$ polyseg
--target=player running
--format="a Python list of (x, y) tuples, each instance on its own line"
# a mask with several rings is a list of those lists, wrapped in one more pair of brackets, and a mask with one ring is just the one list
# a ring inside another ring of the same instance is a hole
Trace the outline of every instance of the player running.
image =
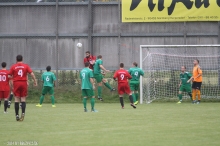
[[(192, 90), (192, 96), (193, 102), (191, 103), (195, 104), (197, 103), (198, 105), (201, 101), (201, 91), (200, 93), (202, 82), (202, 71), (199, 65), (199, 60), (197, 59), (193, 61), (194, 66), (193, 71), (193, 75), (188, 81), (188, 82), (193, 81), (192, 88), (193, 92)], [(198, 101), (196, 101), (196, 93), (198, 96)]]
[(47, 66), (46, 69), (47, 71), (43, 73), (41, 79), (43, 82), (42, 96), (40, 98), (40, 103), (35, 106), (40, 107), (42, 107), (43, 99), (44, 101), (44, 96), (48, 93), (49, 93), (51, 97), (52, 107), (56, 107), (55, 105), (54, 90), (55, 85), (56, 87), (55, 80), (56, 82), (56, 77), (54, 73), (52, 72), (51, 71), (51, 66)]
[(132, 93), (129, 86), (128, 80), (132, 78), (132, 77), (127, 70), (124, 69), (124, 64), (122, 63), (120, 63), (120, 69), (116, 71), (113, 78), (116, 82), (117, 79), (118, 83), (118, 92), (120, 101), (122, 108), (123, 109), (124, 109), (124, 105), (123, 96), (125, 93), (129, 95), (130, 103), (130, 104), (133, 108), (137, 108), (136, 107), (133, 102)]
[(102, 96), (102, 81), (106, 87), (112, 91), (115, 91), (115, 88), (112, 88), (109, 83), (108, 83), (106, 79), (103, 78), (103, 74), (104, 74), (106, 73), (101, 73), (101, 69), (106, 72), (109, 72), (109, 70), (105, 69), (105, 67), (103, 65), (102, 56), (100, 55), (96, 58), (98, 58), (95, 63), (94, 68), (94, 77), (96, 80), (98, 84), (98, 99), (101, 101), (103, 101)]
[(134, 104), (137, 105), (138, 103), (138, 99), (139, 95), (138, 93), (140, 81), (138, 80), (140, 80), (140, 76), (144, 76), (144, 74), (143, 70), (137, 67), (138, 65), (135, 61), (132, 65), (134, 66), (128, 70), (130, 71), (128, 71), (132, 77), (132, 79), (130, 81), (130, 88), (132, 92), (133, 100)]
[(90, 51), (86, 51), (86, 57), (84, 59), (84, 65), (87, 61), (88, 62), (90, 63), (89, 68), (93, 70), (94, 64), (96, 60), (96, 56), (92, 56), (90, 53)]
[[(37, 82), (35, 76), (33, 72), (29, 66), (28, 64), (25, 64), (21, 61), (23, 61), (23, 59), (22, 55), (17, 55), (16, 59), (17, 61), (17, 63), (11, 66), (10, 70), (9, 75), (11, 75), (13, 79), (13, 90), (15, 101), (15, 110), (16, 120), (19, 121), (23, 121), (24, 119), (26, 106), (27, 88), (28, 87), (27, 82), (27, 74), (29, 73), (34, 81), (34, 86), (37, 86)], [(19, 104), (20, 100), (22, 104), (22, 114), (20, 119), (19, 117)]]
[(91, 104), (91, 111), (93, 112), (97, 112), (99, 111), (95, 110), (94, 105), (95, 107), (95, 100), (94, 91), (93, 91), (95, 88), (94, 82), (93, 77), (94, 79), (93, 73), (91, 69), (89, 69), (89, 62), (87, 62), (85, 63), (85, 67), (82, 71), (81, 69), (80, 75), (81, 81), (81, 86), (83, 101), (84, 108), (84, 112), (85, 112), (89, 111), (87, 109), (87, 98), (90, 97), (92, 98), (90, 100)]
[(0, 103), (3, 98), (4, 100), (4, 113), (7, 113), (8, 104), (8, 100), (10, 92), (10, 88), (11, 84), (10, 80), (8, 76), (9, 76), (9, 72), (10, 71), (6, 70), (6, 65), (8, 65), (4, 62), (2, 62), (2, 69), (0, 71)]
[(179, 92), (178, 96), (179, 98), (179, 102), (177, 102), (178, 104), (182, 103), (182, 92), (187, 92), (191, 99), (192, 101), (192, 96), (191, 91), (192, 93), (191, 89), (191, 85), (190, 82), (187, 81), (192, 77), (192, 74), (188, 72), (186, 72), (186, 67), (184, 66), (181, 67), (180, 80), (181, 80), (179, 86)]

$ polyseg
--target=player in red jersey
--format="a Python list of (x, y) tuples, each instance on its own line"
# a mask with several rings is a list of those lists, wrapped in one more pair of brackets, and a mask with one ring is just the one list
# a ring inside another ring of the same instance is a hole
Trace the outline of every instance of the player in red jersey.
[(7, 113), (8, 101), (8, 100), (10, 93), (10, 88), (11, 84), (10, 80), (8, 76), (9, 76), (9, 72), (10, 71), (6, 70), (6, 65), (8, 65), (4, 62), (2, 62), (2, 69), (0, 71), (0, 102), (3, 98), (4, 100), (4, 113)]
[(124, 69), (124, 64), (122, 63), (120, 63), (120, 69), (115, 72), (113, 79), (118, 81), (118, 93), (120, 98), (120, 102), (122, 107), (122, 109), (124, 109), (124, 105), (123, 96), (125, 93), (129, 95), (130, 103), (130, 104), (133, 108), (137, 108), (136, 107), (133, 102), (132, 91), (131, 93), (130, 87), (128, 81), (128, 80), (132, 78), (128, 71)]
[(90, 51), (86, 51), (86, 57), (84, 59), (84, 65), (87, 61), (88, 62), (90, 63), (89, 68), (93, 70), (93, 67), (96, 60), (96, 56), (92, 56), (90, 53)]
[[(16, 120), (19, 121), (23, 121), (24, 119), (26, 106), (27, 88), (28, 88), (27, 81), (27, 74), (30, 74), (32, 78), (34, 81), (34, 86), (37, 86), (37, 82), (35, 76), (33, 72), (29, 66), (29, 65), (22, 62), (23, 60), (23, 59), (22, 55), (17, 55), (16, 59), (17, 61), (17, 63), (11, 66), (9, 74), (12, 76), (13, 80), (13, 90), (15, 101), (15, 108)], [(19, 104), (20, 100), (22, 104), (22, 114), (20, 119), (19, 117)]]

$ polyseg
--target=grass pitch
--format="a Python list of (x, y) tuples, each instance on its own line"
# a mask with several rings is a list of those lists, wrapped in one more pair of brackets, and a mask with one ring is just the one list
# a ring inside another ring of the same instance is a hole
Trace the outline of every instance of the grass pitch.
[[(37, 142), (38, 145), (43, 146), (136, 146), (187, 146), (220, 146), (220, 103), (202, 103), (199, 105), (193, 105), (189, 103), (184, 103), (180, 105), (173, 103), (157, 103), (138, 105), (136, 109), (131, 108), (129, 104), (125, 104), (125, 109), (121, 109), (119, 104), (111, 104), (99, 103), (95, 105), (99, 113), (84, 113), (83, 110), (82, 104), (56, 104), (57, 108), (52, 108), (50, 104), (44, 104), (42, 108), (35, 107), (35, 104), (27, 104), (26, 115), (24, 122), (16, 122), (15, 119), (13, 105), (9, 110), (8, 114), (1, 113), (1, 120), (0, 145), (2, 146), (11, 144), (8, 142)], [(1, 110), (3, 110), (3, 106), (1, 106)], [(90, 107), (89, 102), (87, 107)]]

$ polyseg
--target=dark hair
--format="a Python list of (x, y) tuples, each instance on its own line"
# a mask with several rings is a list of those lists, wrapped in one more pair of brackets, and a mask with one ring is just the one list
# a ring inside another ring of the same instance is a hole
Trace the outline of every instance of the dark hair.
[(5, 68), (7, 64), (5, 63), (7, 62), (2, 62), (2, 64), (1, 64), (3, 68)]
[(102, 55), (98, 55), (97, 58), (100, 59), (102, 58)]
[(47, 66), (46, 69), (47, 71), (51, 71), (51, 66)]
[(120, 67), (123, 68), (124, 67), (124, 63), (120, 63)]
[(195, 60), (199, 63), (199, 61), (200, 60), (196, 59)]
[(186, 66), (183, 65), (182, 68), (183, 66), (186, 70)]
[(90, 63), (89, 62), (85, 62), (85, 67), (89, 67)]
[(24, 60), (23, 59), (22, 55), (17, 55), (16, 59), (18, 63), (19, 62)]
[(135, 62), (133, 62), (133, 65), (137, 67), (139, 65)]
[(90, 54), (90, 51), (89, 51), (84, 52)]

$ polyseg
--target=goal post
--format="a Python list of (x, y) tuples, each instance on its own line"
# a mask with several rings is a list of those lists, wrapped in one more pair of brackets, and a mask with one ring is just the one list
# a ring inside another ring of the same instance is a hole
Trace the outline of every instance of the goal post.
[[(193, 60), (198, 59), (200, 60), (200, 66), (203, 71), (203, 80), (201, 92), (202, 98), (211, 99), (215, 98), (220, 99), (220, 46), (219, 44), (214, 44), (212, 45), (140, 45), (140, 68), (144, 70), (145, 74), (144, 76), (140, 78), (140, 104), (146, 103), (150, 103), (155, 100), (162, 99), (166, 99), (168, 100), (173, 99), (177, 99), (178, 90), (179, 90), (178, 84), (180, 81), (179, 75), (181, 66), (186, 66), (188, 72), (192, 72), (193, 66)], [(183, 98), (189, 98), (185, 93)]]

